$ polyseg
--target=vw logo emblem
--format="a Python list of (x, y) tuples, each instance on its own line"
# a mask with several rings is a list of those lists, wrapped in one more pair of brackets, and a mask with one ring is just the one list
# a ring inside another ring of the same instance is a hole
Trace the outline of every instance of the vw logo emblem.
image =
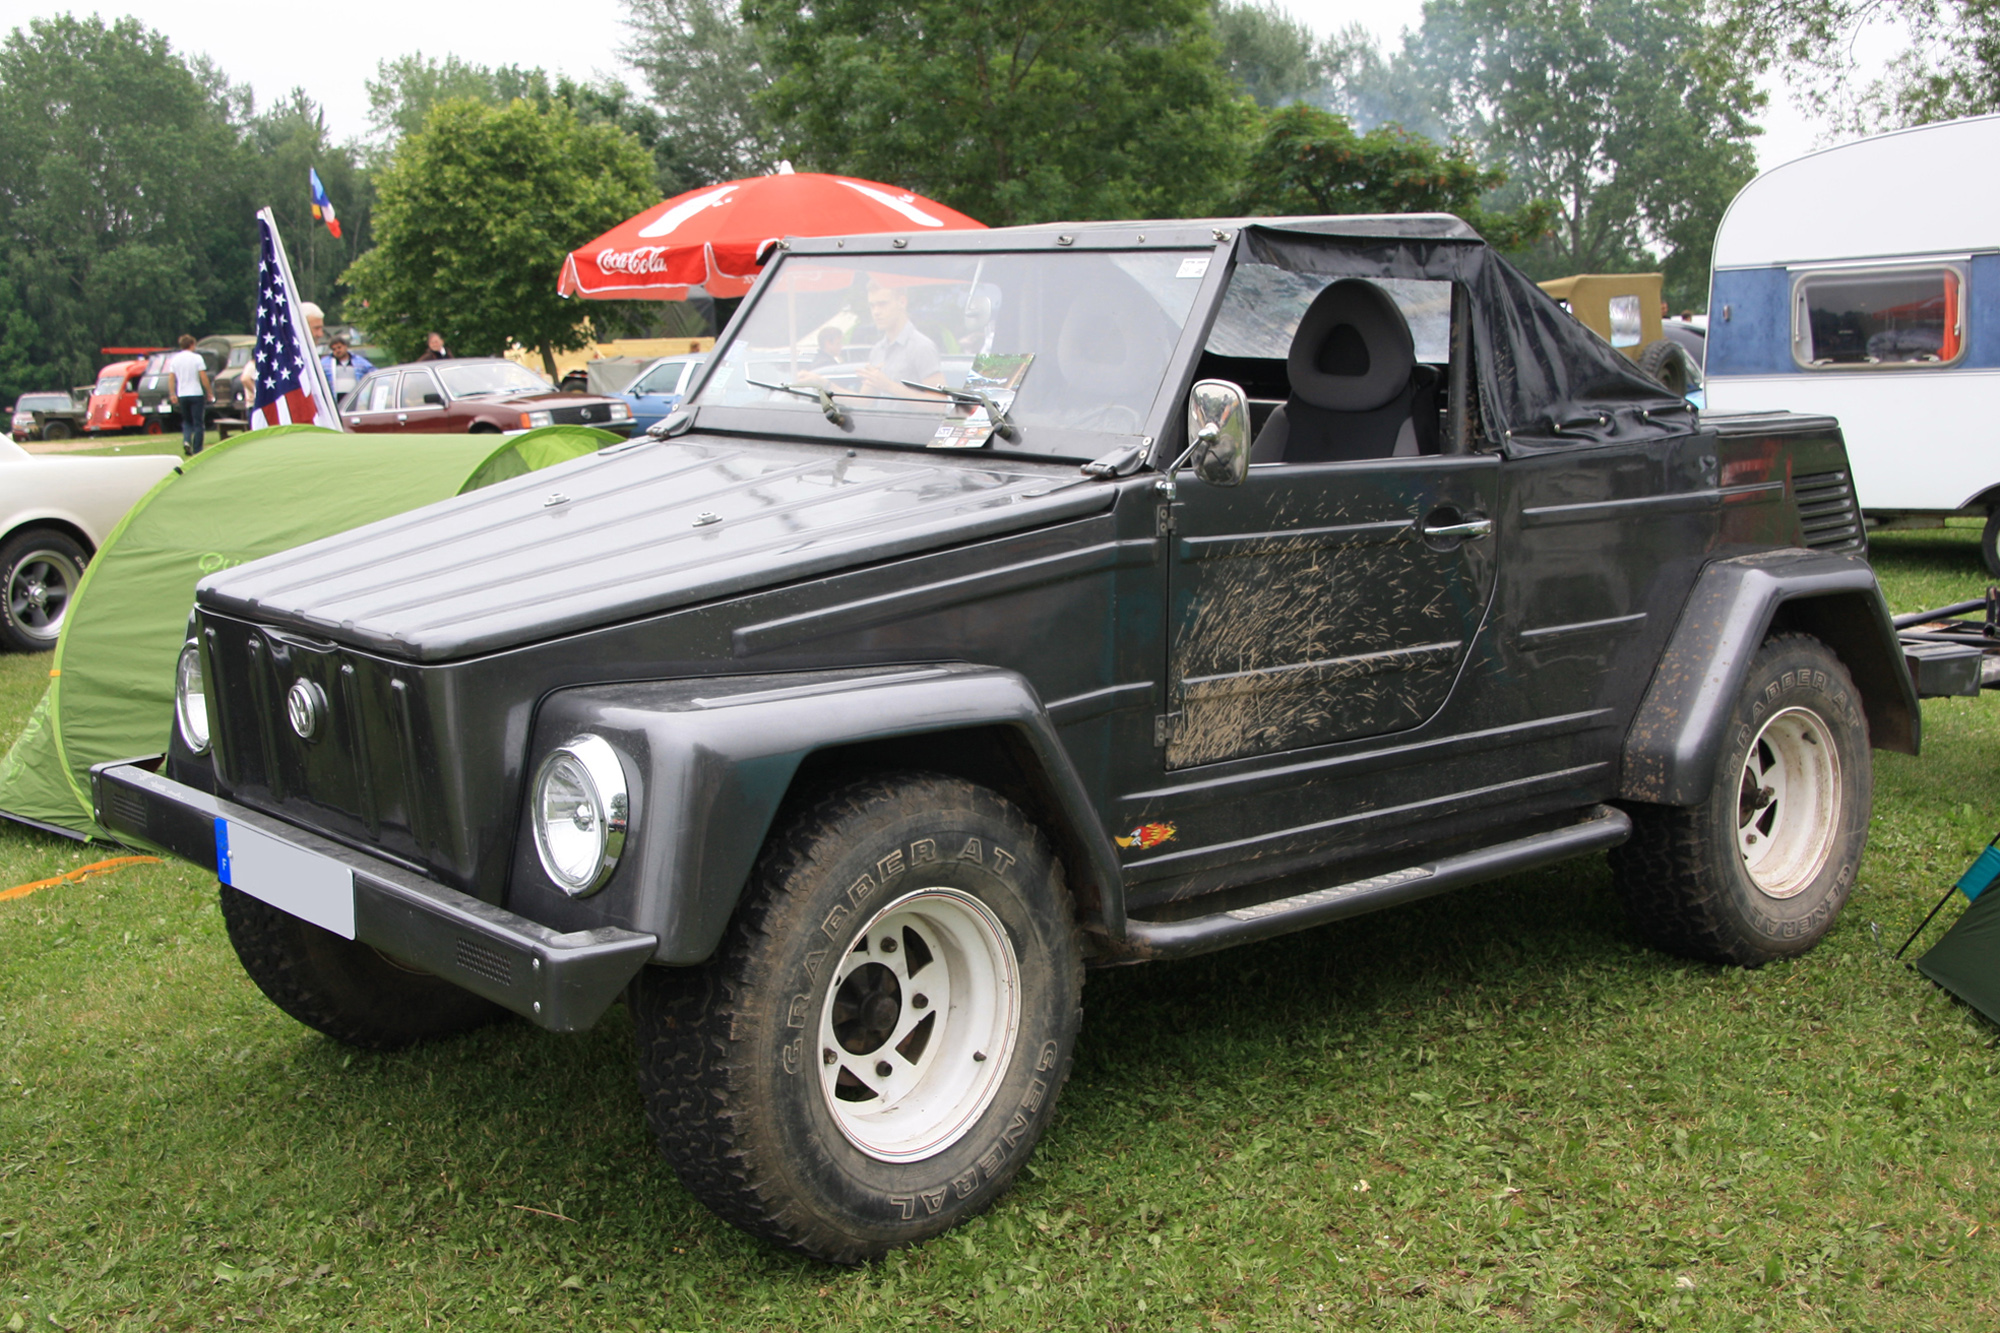
[(288, 692), (286, 701), (288, 717), (293, 731), (302, 739), (310, 741), (318, 736), (326, 711), (326, 699), (324, 693), (317, 684), (303, 678), (296, 680)]

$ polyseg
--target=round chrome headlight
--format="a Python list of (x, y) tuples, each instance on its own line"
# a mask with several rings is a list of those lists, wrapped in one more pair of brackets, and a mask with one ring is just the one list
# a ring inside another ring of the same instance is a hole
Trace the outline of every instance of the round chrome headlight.
[(177, 662), (175, 681), (175, 701), (177, 722), (182, 739), (191, 751), (198, 755), (206, 752), (210, 743), (208, 712), (204, 693), (203, 674), (198, 644), (189, 640), (182, 649)]
[(584, 734), (573, 738), (549, 754), (539, 768), (532, 789), (532, 811), (537, 850), (544, 870), (563, 892), (574, 897), (584, 897), (602, 887), (620, 859), (628, 827), (629, 801), (623, 766), (615, 749), (599, 736)]

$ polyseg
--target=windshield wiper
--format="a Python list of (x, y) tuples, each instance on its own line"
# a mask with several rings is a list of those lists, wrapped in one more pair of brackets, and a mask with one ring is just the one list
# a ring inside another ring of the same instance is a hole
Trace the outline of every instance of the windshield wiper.
[(953, 402), (983, 406), (994, 424), (994, 434), (1011, 443), (1019, 440), (1019, 429), (1004, 410), (990, 397), (977, 389), (954, 389), (916, 381), (902, 380), (904, 386), (950, 398)]
[(835, 426), (844, 427), (848, 424), (847, 416), (834, 402), (830, 392), (825, 387), (756, 381), (746, 376), (745, 382), (754, 386), (816, 399), (826, 419)]

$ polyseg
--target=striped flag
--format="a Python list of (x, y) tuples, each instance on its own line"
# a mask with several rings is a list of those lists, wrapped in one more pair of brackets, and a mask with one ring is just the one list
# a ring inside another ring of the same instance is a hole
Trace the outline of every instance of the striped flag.
[(260, 235), (260, 258), (253, 361), (257, 374), (250, 418), (254, 426), (313, 423), (335, 430), (345, 430), (311, 333), (295, 296), (297, 290), (269, 207), (257, 212)]
[(309, 167), (309, 172), (312, 200), (312, 210), (314, 217), (324, 223), (332, 236), (337, 239), (341, 238), (341, 229), (333, 206), (315, 169)]

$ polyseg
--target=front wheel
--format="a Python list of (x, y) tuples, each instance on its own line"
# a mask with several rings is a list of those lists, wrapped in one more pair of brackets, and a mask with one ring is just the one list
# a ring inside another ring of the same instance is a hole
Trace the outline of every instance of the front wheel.
[(1051, 1118), (1080, 1027), (1081, 946), (1062, 872), (1047, 841), (1017, 808), (990, 790), (940, 775), (910, 774), (852, 782), (793, 812), (766, 844), (737, 920), (715, 957), (701, 968), (647, 968), (632, 990), (642, 1093), (661, 1150), (689, 1190), (723, 1218), (755, 1234), (832, 1263), (856, 1263), (943, 1232), (992, 1204), (1018, 1172)]
[(1853, 888), (1865, 842), (1872, 799), (1871, 751), (1857, 691), (1838, 657), (1816, 638), (1791, 634), (1767, 640), (1753, 660), (1735, 706), (1709, 798), (1695, 807), (1635, 806), (1632, 838), (1610, 854), (1613, 873), (1634, 926), (1652, 945), (1687, 957), (1750, 966), (1807, 952), (1825, 934)]
[(0, 544), (0, 633), (0, 641), (17, 650), (30, 652), (49, 651), (56, 646), (70, 603), (80, 583), (87, 558), (82, 546), (64, 533), (43, 529), (30, 529)]
[(430, 973), (406, 966), (362, 942), (347, 940), (224, 884), (218, 886), (226, 932), (247, 974), (269, 1000), (294, 1019), (350, 1046), (387, 1051), (468, 1031), (503, 1019), (506, 1010)]

